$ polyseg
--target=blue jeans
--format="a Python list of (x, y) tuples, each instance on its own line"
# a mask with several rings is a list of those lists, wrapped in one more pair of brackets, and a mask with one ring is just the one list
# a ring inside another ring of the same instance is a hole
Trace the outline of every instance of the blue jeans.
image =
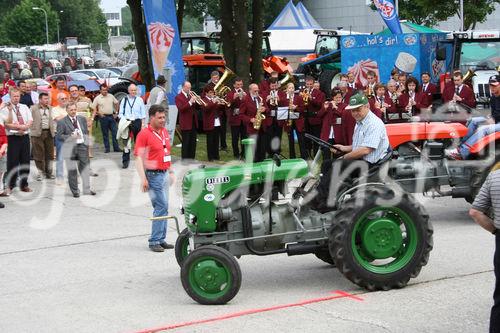
[[(166, 216), (168, 212), (169, 178), (168, 172), (163, 173), (157, 172), (146, 171), (146, 175), (149, 185), (149, 189), (148, 193), (150, 197), (153, 208), (153, 217)], [(157, 220), (152, 222), (152, 226), (151, 235), (149, 239), (149, 244), (150, 246), (159, 244), (165, 242), (167, 227), (167, 220)]]
[(118, 142), (116, 138), (117, 130), (117, 125), (116, 121), (112, 115), (105, 115), (99, 119), (101, 124), (101, 128), (105, 150), (108, 151), (110, 150), (109, 137), (109, 132), (111, 129), (111, 133), (113, 146), (114, 151), (118, 151), (120, 150)]
[(485, 125), (480, 127), (464, 142), (458, 147), (459, 152), (463, 159), (467, 159), (470, 154), (470, 148), (481, 139), (486, 136), (496, 132), (500, 130), (500, 123), (496, 124)]
[(62, 154), (62, 147), (64, 143), (64, 141), (60, 140), (57, 135), (55, 138), (56, 154), (56, 178), (59, 179), (63, 179), (64, 177), (64, 160)]
[(486, 122), (486, 118), (481, 116), (477, 117), (472, 117), (467, 124), (468, 131), (466, 135), (463, 137), (461, 141), (464, 142), (468, 140), (477, 130), (478, 128)]

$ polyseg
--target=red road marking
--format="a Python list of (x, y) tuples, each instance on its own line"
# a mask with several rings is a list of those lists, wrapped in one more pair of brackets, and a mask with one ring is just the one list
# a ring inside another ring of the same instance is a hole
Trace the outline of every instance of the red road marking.
[(343, 298), (348, 298), (359, 301), (363, 301), (363, 298), (357, 296), (340, 290), (332, 292), (336, 295), (306, 300), (294, 303), (274, 306), (270, 307), (247, 310), (243, 311), (205, 319), (169, 325), (162, 327), (147, 329), (135, 332), (136, 333), (154, 333), (162, 331), (171, 330), (183, 327), (191, 326), (213, 322), (215, 322), (248, 315), (265, 312), (300, 306)]

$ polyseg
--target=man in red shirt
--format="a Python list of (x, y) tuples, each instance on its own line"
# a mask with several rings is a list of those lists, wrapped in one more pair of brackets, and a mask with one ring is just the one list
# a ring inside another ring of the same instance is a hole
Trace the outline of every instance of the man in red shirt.
[(16, 85), (14, 81), (10, 78), (10, 74), (9, 73), (5, 73), (3, 78), (2, 87), (0, 91), (0, 97), (1, 97), (8, 94), (9, 92), (9, 88), (12, 87), (16, 87)]
[[(175, 178), (171, 169), (171, 150), (169, 134), (165, 127), (166, 121), (166, 112), (164, 107), (160, 105), (152, 105), (149, 110), (149, 123), (148, 127), (141, 130), (137, 137), (135, 145), (134, 154), (136, 157), (136, 168), (141, 179), (141, 191), (148, 192), (154, 209), (153, 214), (154, 217), (165, 217), (168, 213), (168, 186), (173, 184)], [(166, 219), (152, 221), (152, 228), (151, 235), (149, 239), (149, 248), (155, 252), (164, 252), (165, 249), (173, 249), (174, 246), (165, 242), (167, 227), (167, 223)]]
[[(6, 133), (4, 127), (0, 123), (0, 188), (2, 188), (3, 184), (3, 176), (6, 171), (6, 152), (8, 144), (7, 139)], [(4, 204), (0, 202), (0, 208), (4, 208)], [(2, 194), (5, 192), (1, 192), (0, 195)]]

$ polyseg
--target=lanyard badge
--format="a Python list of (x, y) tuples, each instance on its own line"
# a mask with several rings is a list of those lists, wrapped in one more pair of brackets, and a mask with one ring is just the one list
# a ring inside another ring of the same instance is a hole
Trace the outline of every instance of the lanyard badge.
[(171, 161), (171, 157), (168, 151), (166, 143), (166, 138), (163, 131), (162, 132), (162, 136), (158, 135), (153, 129), (153, 134), (162, 142), (164, 153), (163, 162), (166, 163)]

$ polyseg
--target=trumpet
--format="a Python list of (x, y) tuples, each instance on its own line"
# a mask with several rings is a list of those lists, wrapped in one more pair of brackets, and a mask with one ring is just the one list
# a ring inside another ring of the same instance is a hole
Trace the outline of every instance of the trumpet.
[(259, 105), (257, 109), (257, 112), (255, 116), (255, 121), (253, 125), (253, 126), (255, 130), (259, 130), (261, 126), (263, 120), (266, 118), (264, 114), (265, 108), (263, 104), (263, 100), (262, 97), (259, 96)]
[(374, 95), (374, 91), (372, 85), (368, 84), (368, 86), (366, 90), (366, 94), (368, 98), (373, 97), (374, 97), (375, 93)]
[(237, 90), (236, 88), (236, 93), (240, 99), (243, 99), (246, 95), (246, 94), (242, 88), (238, 88)]
[(276, 91), (271, 91), (271, 97), (269, 102), (271, 106), (278, 106), (278, 95)]
[(193, 91), (189, 91), (189, 96), (195, 98), (195, 102), (199, 105), (202, 106), (206, 106), (206, 102), (197, 94)]
[(310, 92), (308, 88), (305, 88), (301, 94), (303, 99), (304, 105), (304, 106), (308, 106), (308, 103), (311, 96), (310, 97)]
[(214, 96), (214, 98), (213, 98), (215, 102), (216, 103), (220, 105), (224, 105), (228, 107), (230, 106), (230, 103), (226, 100), (225, 99), (218, 96)]

